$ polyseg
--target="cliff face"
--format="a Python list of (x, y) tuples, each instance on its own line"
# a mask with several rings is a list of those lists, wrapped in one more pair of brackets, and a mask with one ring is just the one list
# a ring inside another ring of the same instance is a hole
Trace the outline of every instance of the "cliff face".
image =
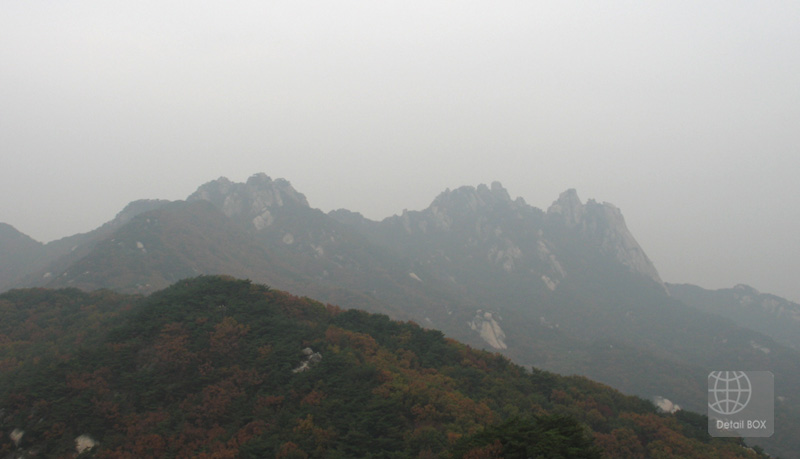
[[(423, 211), (408, 211), (378, 223), (368, 221), (356, 214), (340, 210), (330, 215), (362, 232), (381, 244), (389, 246), (423, 263), (437, 266), (441, 276), (456, 278), (458, 272), (471, 268), (480, 269), (499, 268), (507, 273), (525, 277), (542, 287), (554, 292), (564, 280), (577, 271), (587, 272), (582, 266), (593, 263), (598, 270), (606, 269), (601, 263), (612, 262), (630, 274), (649, 279), (666, 292), (658, 271), (628, 229), (620, 210), (611, 204), (591, 200), (583, 204), (574, 189), (564, 191), (546, 212), (529, 205), (521, 198), (513, 199), (500, 183), (494, 182), (490, 186), (464, 187), (442, 193)], [(607, 260), (597, 261), (599, 255)]]
[(585, 205), (579, 199), (577, 193), (573, 188), (562, 193), (559, 197), (550, 207), (547, 212), (549, 218), (559, 221), (564, 227), (576, 230), (584, 237), (598, 247), (601, 252), (612, 257), (631, 271), (642, 275), (651, 279), (665, 289), (665, 287), (655, 267), (628, 229), (621, 211), (611, 203), (599, 203), (590, 199)]

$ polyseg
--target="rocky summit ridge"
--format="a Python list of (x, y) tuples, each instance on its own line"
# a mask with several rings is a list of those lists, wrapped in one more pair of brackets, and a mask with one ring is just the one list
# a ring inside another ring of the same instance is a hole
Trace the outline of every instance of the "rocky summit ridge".
[[(189, 204), (204, 202), (209, 203), (245, 231), (258, 236), (263, 243), (276, 240), (298, 252), (304, 248), (317, 259), (328, 257), (333, 265), (370, 266), (365, 259), (347, 261), (351, 254), (333, 248), (345, 233), (357, 234), (386, 249), (394, 251), (415, 262), (433, 266), (442, 280), (455, 279), (466, 263), (473, 264), (480, 259), (506, 272), (535, 278), (544, 287), (553, 292), (571, 274), (586, 250), (600, 254), (617, 263), (629, 272), (650, 279), (666, 291), (656, 268), (627, 228), (621, 211), (613, 205), (592, 200), (583, 203), (574, 188), (563, 192), (545, 212), (527, 204), (522, 197), (513, 199), (500, 182), (448, 189), (438, 195), (427, 208), (419, 211), (408, 211), (375, 223), (354, 212), (341, 210), (326, 214), (311, 208), (305, 196), (284, 179), (273, 179), (260, 172), (241, 184), (222, 177), (202, 185), (185, 200)], [(65, 239), (50, 250), (52, 261), (61, 260), (61, 265), (66, 266), (89, 254), (97, 243), (133, 221), (137, 216), (163, 208), (173, 203), (160, 200), (133, 201), (113, 219), (93, 232)], [(56, 277), (63, 268), (55, 267), (39, 276)], [(327, 256), (326, 248), (334, 249), (335, 259)], [(14, 274), (15, 280), (21, 278), (22, 267)]]
[[(509, 272), (521, 267), (538, 272), (541, 280), (551, 291), (567, 276), (567, 262), (562, 259), (570, 249), (564, 246), (579, 240), (587, 249), (596, 251), (618, 263), (631, 273), (645, 277), (659, 285), (662, 291), (667, 291), (657, 269), (628, 229), (620, 209), (609, 203), (600, 203), (591, 199), (583, 204), (574, 188), (562, 193), (545, 212), (527, 204), (522, 197), (513, 199), (500, 182), (495, 181), (490, 185), (466, 186), (443, 192), (435, 198), (428, 208), (421, 211), (404, 211), (402, 215), (387, 218), (380, 224), (385, 227), (393, 225), (404, 232), (394, 244), (405, 252), (413, 252), (415, 247), (424, 246), (419, 238), (428, 233), (450, 233), (449, 246), (460, 240), (464, 251), (480, 247), (484, 256)], [(353, 223), (353, 216), (340, 211), (341, 222)], [(574, 236), (571, 242), (563, 236), (568, 233)], [(361, 225), (362, 229), (370, 225)]]
[(473, 213), (483, 209), (499, 206), (513, 207), (515, 205), (523, 205), (526, 203), (520, 198), (513, 202), (507, 190), (497, 181), (493, 181), (490, 186), (483, 184), (478, 185), (477, 187), (467, 186), (460, 187), (454, 190), (447, 190), (436, 197), (428, 209), (432, 210), (446, 208), (461, 213)]
[(263, 172), (252, 176), (244, 183), (237, 183), (223, 177), (200, 186), (197, 191), (188, 197), (186, 201), (204, 200), (212, 203), (230, 218), (248, 219), (254, 228), (260, 231), (271, 225), (274, 221), (273, 213), (275, 208), (286, 206), (294, 206), (309, 207), (306, 197), (295, 190), (287, 180), (280, 179), (273, 180)]

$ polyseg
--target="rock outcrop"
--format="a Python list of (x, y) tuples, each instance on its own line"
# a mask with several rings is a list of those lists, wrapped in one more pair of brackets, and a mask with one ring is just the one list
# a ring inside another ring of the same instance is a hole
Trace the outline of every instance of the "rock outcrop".
[(235, 183), (223, 177), (203, 185), (194, 193), (188, 197), (186, 201), (201, 200), (209, 201), (222, 211), (228, 218), (247, 219), (255, 230), (260, 231), (268, 227), (274, 223), (274, 209), (285, 206), (296, 206), (309, 207), (306, 197), (294, 189), (289, 182), (283, 179), (272, 180), (269, 176), (262, 173), (251, 176), (245, 183)]
[(615, 206), (609, 203), (600, 203), (590, 199), (586, 204), (582, 203), (578, 197), (576, 190), (570, 189), (561, 194), (547, 211), (548, 218), (561, 222), (567, 228), (576, 230), (585, 238), (593, 243), (605, 254), (611, 256), (631, 271), (645, 276), (653, 280), (666, 290), (663, 282), (655, 267), (628, 229), (621, 211)]
[(302, 352), (305, 357), (297, 367), (292, 370), (292, 373), (300, 373), (306, 371), (310, 369), (315, 365), (322, 361), (322, 354), (318, 352), (314, 352), (312, 349), (307, 347), (302, 350)]
[(472, 320), (468, 324), (472, 330), (478, 332), (481, 338), (494, 349), (508, 349), (505, 341), (506, 335), (492, 313), (478, 310)]

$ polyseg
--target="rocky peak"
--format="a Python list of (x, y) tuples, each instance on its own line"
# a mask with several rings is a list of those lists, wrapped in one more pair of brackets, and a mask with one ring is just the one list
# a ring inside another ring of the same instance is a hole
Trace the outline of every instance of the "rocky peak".
[(454, 190), (447, 189), (436, 197), (428, 208), (422, 211), (404, 211), (400, 217), (390, 217), (390, 219), (398, 219), (410, 234), (416, 227), (423, 232), (433, 228), (445, 231), (451, 229), (454, 224), (459, 224), (479, 218), (482, 213), (499, 209), (509, 208), (525, 202), (520, 198), (516, 201), (512, 201), (506, 189), (498, 182), (493, 182), (490, 187), (484, 184), (475, 187), (469, 186), (460, 187)]
[(23, 233), (19, 231), (11, 225), (4, 223), (0, 222), (0, 244), (7, 241), (11, 243), (22, 243), (36, 245), (42, 245), (40, 242), (36, 241)]
[(581, 223), (585, 210), (584, 206), (578, 196), (577, 191), (573, 188), (565, 191), (560, 194), (558, 199), (548, 208), (547, 212), (548, 216), (556, 216), (561, 219), (566, 226), (571, 228), (576, 226)]
[(585, 205), (581, 202), (575, 189), (569, 189), (561, 194), (557, 200), (551, 205), (547, 212), (548, 217), (562, 224), (568, 228), (575, 229), (580, 232), (583, 236), (597, 245), (601, 252), (614, 258), (633, 272), (647, 276), (667, 290), (655, 267), (628, 229), (621, 211), (615, 206), (609, 203), (599, 203), (594, 200), (589, 200)]
[[(493, 181), (490, 186), (489, 193), (497, 200), (501, 202), (510, 202), (511, 198), (507, 190), (503, 187), (501, 183), (497, 181)], [(486, 186), (481, 184), (478, 188), (483, 190), (484, 194), (486, 191)]]
[(250, 177), (245, 183), (232, 182), (225, 177), (203, 184), (198, 190), (188, 197), (186, 201), (199, 200), (209, 201), (225, 213), (228, 217), (249, 219), (258, 231), (270, 225), (274, 220), (271, 210), (281, 207), (310, 207), (305, 196), (295, 190), (287, 180), (281, 179), (273, 180), (263, 172)]
[(157, 200), (143, 199), (141, 200), (137, 200), (130, 203), (121, 211), (115, 217), (110, 223), (113, 227), (118, 227), (123, 225), (138, 215), (146, 212), (160, 208), (172, 202), (168, 200)]
[(476, 187), (466, 186), (458, 188), (452, 191), (448, 189), (435, 198), (430, 208), (457, 214), (474, 213), (480, 210), (489, 209), (499, 206), (508, 206), (514, 204), (508, 192), (499, 182), (495, 181), (489, 186), (482, 184)]
[(20, 277), (32, 271), (37, 265), (39, 260), (44, 253), (45, 249), (43, 244), (18, 231), (13, 226), (0, 222), (0, 291), (13, 285), (14, 281)]

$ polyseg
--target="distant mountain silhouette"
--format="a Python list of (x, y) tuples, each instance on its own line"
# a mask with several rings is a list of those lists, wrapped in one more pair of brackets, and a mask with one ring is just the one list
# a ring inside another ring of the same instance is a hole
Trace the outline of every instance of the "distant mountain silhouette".
[(28, 273), (34, 271), (47, 263), (44, 245), (22, 233), (12, 226), (4, 223), (0, 223), (0, 261), (0, 291), (5, 290), (11, 287)]
[(184, 202), (147, 201), (131, 205), (113, 220), (94, 231), (45, 245), (19, 245), (21, 254), (3, 270), (2, 286), (109, 288), (128, 293), (151, 293), (184, 278), (204, 274), (229, 274), (330, 303), (382, 313), (438, 330), (471, 345), (501, 352), (521, 364), (568, 374), (582, 374), (644, 398), (666, 400), (701, 413), (706, 410), (706, 376), (714, 369), (769, 369), (776, 374), (776, 395), (781, 397), (775, 412), (794, 420), (778, 425), (775, 437), (760, 441), (772, 451), (790, 456), (800, 454), (800, 440), (791, 432), (800, 426), (800, 398), (795, 396), (800, 383), (800, 353), (763, 334), (737, 324), (735, 320), (689, 306), (670, 295), (652, 262), (627, 228), (621, 211), (610, 203), (582, 202), (574, 189), (563, 192), (546, 211), (530, 206), (521, 198), (512, 199), (500, 183), (447, 190), (436, 197), (428, 208), (374, 221), (342, 208), (327, 214), (310, 207), (305, 197), (287, 181), (258, 174), (241, 184), (222, 178), (204, 184)]
[[(727, 289), (709, 290), (689, 284), (669, 284), (668, 287), (671, 294), (685, 303), (704, 311), (729, 318), (744, 327), (751, 328), (767, 335), (784, 345), (800, 351), (800, 305), (778, 296), (760, 292), (752, 287), (742, 284)], [(769, 352), (767, 348), (761, 347), (762, 352)]]

